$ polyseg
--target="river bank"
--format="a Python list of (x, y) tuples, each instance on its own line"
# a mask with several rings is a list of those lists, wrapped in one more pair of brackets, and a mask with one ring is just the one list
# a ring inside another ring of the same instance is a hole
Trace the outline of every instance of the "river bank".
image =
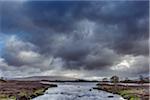
[(132, 85), (126, 84), (127, 85), (123, 84), (118, 84), (115, 86), (114, 84), (100, 83), (96, 85), (98, 86), (93, 89), (103, 90), (111, 93), (112, 93), (121, 95), (122, 97), (128, 100), (149, 100), (149, 85), (133, 84)]
[(4, 81), (6, 80), (1, 80), (0, 83), (0, 100), (29, 100), (38, 96), (44, 94), (45, 91), (49, 88), (53, 87), (57, 87), (57, 85), (53, 84), (43, 84), (38, 81), (24, 81), (10, 80)]

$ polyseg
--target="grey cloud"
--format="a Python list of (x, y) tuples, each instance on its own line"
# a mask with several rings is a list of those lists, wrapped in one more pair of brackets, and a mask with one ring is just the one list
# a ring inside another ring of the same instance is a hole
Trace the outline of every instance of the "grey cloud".
[(140, 56), (138, 57), (136, 57), (135, 62), (133, 65), (132, 69), (133, 71), (133, 73), (138, 74), (148, 74), (149, 72), (149, 58), (148, 57)]
[[(126, 1), (106, 2), (102, 1), (92, 2), (53, 2), (37, 2), (26, 2), (22, 3), (14, 2), (3, 2), (1, 13), (2, 21), (2, 33), (6, 34), (9, 36), (13, 34), (14, 35), (18, 36), (20, 40), (14, 41), (18, 44), (10, 43), (6, 45), (3, 56), (2, 56), (9, 65), (18, 66), (28, 65), (34, 66), (38, 66), (39, 69), (43, 70), (47, 70), (48, 66), (42, 67), (44, 60), (46, 64), (51, 63), (51, 61), (46, 60), (51, 58), (56, 59), (62, 59), (57, 61), (60, 65), (54, 66), (61, 66), (61, 68), (79, 70), (83, 69), (88, 70), (93, 70), (97, 69), (102, 70), (108, 70), (112, 66), (114, 66), (121, 61), (120, 60), (121, 56), (130, 55), (135, 56), (147, 56), (149, 52), (148, 51), (148, 21), (149, 15), (148, 10), (148, 1)], [(22, 53), (33, 53), (29, 58)], [(142, 67), (146, 66), (143, 63), (141, 66)], [(34, 54), (37, 57), (33, 57)], [(28, 60), (24, 59), (27, 58)]]
[[(122, 60), (122, 61), (119, 66), (117, 65), (115, 66), (121, 67), (119, 71), (119, 69), (114, 70), (115, 73), (115, 71), (123, 75), (124, 73), (124, 77), (125, 76), (127, 72), (129, 76), (134, 76), (135, 77), (137, 75), (143, 74), (144, 75), (148, 75), (149, 71), (149, 60), (148, 56), (131, 56), (127, 55), (121, 58)], [(126, 63), (127, 62), (129, 63)]]
[[(23, 54), (24, 53), (29, 51), (29, 52), (36, 49), (35, 46), (28, 42), (26, 42), (26, 43), (21, 40), (18, 39), (14, 36), (12, 36), (8, 38), (9, 39), (5, 41), (5, 51), (2, 56), (4, 59), (5, 57), (5, 60), (9, 63), (7, 64), (19, 66), (22, 65), (23, 62), (22, 62), (20, 58), (24, 59)], [(30, 56), (30, 54), (25, 55), (28, 56)]]
[(84, 68), (93, 69), (106, 69), (110, 67), (111, 66), (112, 66), (118, 62), (119, 62), (119, 58), (120, 58), (118, 54), (116, 54), (113, 50), (106, 48), (97, 48), (93, 49), (91, 53), (88, 55), (87, 56), (85, 60), (84, 61), (86, 67)]

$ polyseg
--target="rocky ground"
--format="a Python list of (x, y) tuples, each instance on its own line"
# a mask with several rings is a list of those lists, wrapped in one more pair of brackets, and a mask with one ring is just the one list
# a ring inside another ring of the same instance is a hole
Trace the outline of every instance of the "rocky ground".
[(119, 84), (116, 86), (112, 84), (106, 84), (108, 83), (103, 84), (105, 83), (101, 83), (96, 85), (98, 86), (94, 88), (96, 89), (103, 90), (109, 92), (121, 95), (122, 97), (128, 100), (149, 100), (149, 85), (139, 85), (141, 84), (137, 85), (121, 85)]
[(6, 80), (8, 81), (2, 80), (0, 80), (0, 100), (29, 100), (43, 94), (48, 88), (52, 87), (56, 87), (58, 85), (52, 84), (43, 84), (38, 81), (24, 81), (8, 80), (10, 81)]

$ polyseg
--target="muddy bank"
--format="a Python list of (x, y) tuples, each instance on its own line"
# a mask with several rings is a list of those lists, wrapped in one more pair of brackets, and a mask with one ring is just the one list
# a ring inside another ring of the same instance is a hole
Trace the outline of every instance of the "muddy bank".
[(112, 93), (121, 95), (122, 97), (128, 100), (149, 100), (149, 85), (131, 85), (133, 86), (129, 85), (123, 85), (119, 84), (115, 86), (116, 85), (104, 83), (100, 83), (96, 85), (98, 86), (93, 88), (95, 89), (102, 90)]
[(8, 81), (0, 81), (0, 100), (11, 100), (9, 99), (16, 100), (29, 100), (38, 96), (44, 94), (44, 93), (48, 88), (53, 87), (57, 87), (57, 85), (53, 84), (43, 84), (39, 82), (41, 81), (22, 81), (10, 80)]

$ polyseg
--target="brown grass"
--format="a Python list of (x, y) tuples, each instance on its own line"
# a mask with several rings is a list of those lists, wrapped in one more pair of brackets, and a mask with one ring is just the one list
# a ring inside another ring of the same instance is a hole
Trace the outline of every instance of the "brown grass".
[(1, 98), (8, 100), (6, 99), (10, 98), (14, 99), (18, 98), (22, 98), (23, 97), (27, 99), (25, 100), (28, 100), (35, 97), (39, 95), (42, 95), (45, 91), (46, 90), (50, 87), (53, 87), (57, 85), (46, 85), (42, 84), (38, 81), (7, 81), (5, 82), (0, 82), (0, 100), (1, 100)]
[(149, 86), (142, 86), (144, 85), (138, 86), (129, 86), (125, 85), (127, 86), (123, 85), (117, 85), (115, 89), (115, 86), (112, 84), (98, 84), (96, 88), (97, 89), (102, 90), (113, 93), (118, 94), (125, 98), (125, 99), (132, 100), (149, 100)]

